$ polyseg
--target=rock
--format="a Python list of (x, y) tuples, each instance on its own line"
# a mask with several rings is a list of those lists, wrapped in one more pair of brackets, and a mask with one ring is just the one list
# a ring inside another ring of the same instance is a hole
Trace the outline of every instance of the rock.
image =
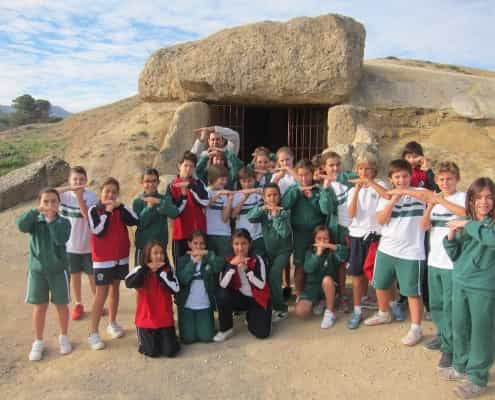
[(0, 210), (3, 210), (16, 205), (16, 204), (36, 198), (40, 190), (46, 187), (54, 187), (59, 185), (66, 181), (70, 167), (64, 160), (52, 156), (11, 172), (1, 177), (0, 178)]
[(204, 39), (159, 50), (150, 57), (141, 73), (139, 81), (139, 94), (146, 101), (194, 100), (209, 101), (223, 101), (237, 103), (327, 104), (335, 104), (343, 101), (348, 97), (360, 80), (365, 38), (364, 26), (351, 18), (338, 15), (329, 14), (313, 18), (296, 18), (284, 23), (267, 21), (223, 30)]

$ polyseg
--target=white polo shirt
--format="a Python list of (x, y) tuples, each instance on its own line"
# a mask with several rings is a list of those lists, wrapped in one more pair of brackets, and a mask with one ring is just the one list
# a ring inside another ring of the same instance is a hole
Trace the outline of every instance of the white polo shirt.
[(351, 224), (351, 219), (348, 212), (347, 204), (347, 200), (349, 192), (349, 187), (339, 182), (335, 181), (331, 182), (331, 186), (336, 194), (338, 206), (338, 224), (342, 226), (347, 227)]
[[(250, 193), (241, 208), (240, 213), (237, 217), (235, 221), (235, 225), (236, 229), (245, 228), (250, 234), (252, 239), (255, 240), (262, 237), (262, 228), (261, 223), (253, 223), (248, 220), (247, 215), (249, 211), (255, 207), (263, 204), (262, 196), (258, 193)], [(241, 201), (243, 194), (239, 192), (234, 194), (232, 207), (235, 208)]]
[[(220, 196), (213, 202), (206, 207), (206, 211), (207, 233), (208, 235), (231, 236), (231, 231), (230, 222), (225, 223), (222, 219), (222, 212), (224, 208), (227, 201), (227, 196), (225, 195)], [(208, 190), (208, 195), (210, 200), (214, 195), (214, 191)]]

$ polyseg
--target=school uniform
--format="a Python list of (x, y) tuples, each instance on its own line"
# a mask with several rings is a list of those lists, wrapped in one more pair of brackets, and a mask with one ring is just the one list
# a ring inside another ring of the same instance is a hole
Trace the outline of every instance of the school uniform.
[(180, 293), (176, 296), (179, 316), (179, 331), (182, 342), (188, 344), (198, 342), (211, 342), (215, 333), (214, 318), (213, 313), (216, 307), (215, 296), (215, 292), (218, 281), (218, 275), (223, 269), (225, 262), (224, 258), (216, 256), (213, 251), (209, 251), (207, 255), (202, 258), (200, 262), (195, 263), (191, 255), (186, 255), (180, 258), (176, 271), (180, 286)]
[(452, 312), (453, 344), (453, 366), (458, 372), (467, 374), (470, 381), (475, 384), (483, 387), (487, 385), (490, 369), (493, 364), (495, 353), (495, 237), (495, 220), (488, 217), (481, 221), (471, 221), (466, 224), (462, 232), (458, 233), (453, 240), (449, 240), (445, 237), (443, 243), (447, 253), (454, 264), (452, 277), (453, 281)]
[(214, 191), (208, 189), (208, 195), (210, 202), (206, 208), (207, 236), (207, 248), (211, 250), (216, 254), (223, 257), (232, 254), (231, 237), (232, 232), (231, 231), (230, 219), (226, 222), (223, 221), (222, 214), (227, 202), (227, 195), (220, 195), (215, 201), (211, 200), (215, 193)]
[[(443, 240), (448, 233), (447, 223), (457, 218), (453, 213), (441, 204), (436, 204), (431, 211), (430, 219), (431, 223), (429, 234), (429, 245), (430, 251), (428, 255), (428, 275), (430, 308), (432, 319), (437, 328), (441, 344), (441, 349), (442, 353), (453, 354), (452, 333), (452, 278), (453, 264), (443, 246)], [(466, 194), (463, 192), (457, 192), (452, 195), (445, 198), (448, 201), (462, 207), (465, 207)]]
[[(297, 182), (293, 176), (287, 173), (285, 173), (283, 177), (279, 180), (278, 185), (280, 190), (281, 196), (283, 196), (290, 186), (291, 186), (297, 183)], [(271, 176), (270, 182), (274, 182), (274, 175)]]
[[(382, 235), (378, 247), (373, 276), (373, 286), (377, 289), (389, 289), (396, 279), (400, 287), (400, 293), (404, 296), (421, 296), (421, 285), (422, 277), (425, 271), (425, 262), (424, 231), (420, 228), (420, 223), (426, 204), (406, 194), (395, 204), (389, 222), (382, 226)], [(390, 200), (380, 198), (376, 212), (380, 212), (386, 207)]]
[(273, 216), (260, 205), (250, 210), (247, 216), (249, 222), (261, 224), (262, 230), (262, 235), (265, 245), (266, 253), (266, 257), (268, 264), (272, 303), (274, 310), (281, 312), (287, 312), (288, 308), (287, 304), (284, 299), (282, 287), (282, 273), (285, 267), (289, 265), (292, 248), (292, 231), (290, 223), (290, 213), (286, 210), (281, 210), (278, 215)]
[[(224, 151), (225, 158), (227, 162), (228, 176), (228, 182), (225, 189), (228, 190), (235, 190), (237, 186), (238, 171), (244, 166), (244, 163), (232, 152), (228, 150)], [(209, 161), (210, 159), (208, 154), (200, 156), (196, 167), (196, 174), (199, 179), (205, 184), (203, 185), (208, 185), (208, 173)]]
[[(242, 206), (239, 214), (235, 220), (235, 229), (237, 230), (242, 228), (247, 230), (250, 234), (252, 241), (253, 241), (252, 246), (255, 254), (263, 256), (266, 252), (263, 236), (261, 223), (257, 222), (251, 222), (248, 217), (249, 212), (253, 209), (263, 204), (263, 199), (260, 193), (250, 193), (247, 197)], [(236, 208), (240, 203), (244, 196), (241, 192), (236, 192), (233, 197), (232, 208)]]
[(71, 229), (71, 223), (65, 218), (57, 215), (54, 220), (48, 222), (42, 214), (35, 208), (20, 215), (16, 221), (18, 227), (21, 232), (30, 234), (26, 296), (25, 301), (30, 304), (47, 304), (51, 298), (51, 302), (58, 305), (66, 304), (70, 302), (68, 268), (68, 262), (65, 244), (69, 240)]
[(246, 317), (248, 328), (251, 334), (260, 339), (268, 337), (271, 332), (271, 323), (272, 313), (270, 301), (270, 291), (266, 279), (266, 271), (265, 264), (262, 258), (258, 256), (254, 256), (249, 259), (247, 265), (247, 271), (240, 271), (237, 267), (232, 265), (227, 262), (220, 277), (220, 286), (217, 290), (216, 295), (216, 299), (219, 319), (220, 331), (224, 332), (233, 328), (233, 311), (247, 311)]
[(174, 357), (180, 349), (175, 330), (173, 312), (172, 295), (179, 293), (179, 284), (170, 267), (165, 265), (154, 272), (145, 264), (135, 267), (125, 278), (126, 287), (137, 289), (137, 304), (135, 318), (138, 340), (138, 352), (150, 357)]
[(136, 226), (138, 223), (138, 219), (135, 213), (126, 206), (122, 204), (111, 212), (106, 211), (105, 205), (99, 203), (88, 210), (88, 220), (91, 232), (90, 240), (95, 281), (95, 285), (109, 285), (115, 280), (124, 280), (129, 271), (129, 260), (130, 244), (127, 226)]

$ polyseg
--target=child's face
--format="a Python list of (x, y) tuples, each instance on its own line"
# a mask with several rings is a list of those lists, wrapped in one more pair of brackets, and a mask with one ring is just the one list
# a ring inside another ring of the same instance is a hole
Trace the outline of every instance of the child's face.
[(373, 179), (376, 175), (376, 170), (373, 166), (368, 163), (362, 163), (357, 166), (357, 171), (359, 178), (366, 179)]
[(332, 179), (336, 179), (338, 174), (340, 171), (341, 167), (341, 163), (340, 159), (336, 158), (327, 158), (324, 165), (325, 174), (331, 178)]
[(113, 201), (117, 200), (118, 196), (118, 189), (115, 185), (111, 184), (107, 184), (102, 188), (101, 193), (101, 201), (104, 202), (109, 201)]
[(203, 237), (199, 236), (197, 236), (192, 239), (193, 240), (188, 241), (188, 246), (191, 251), (204, 250), (206, 247)]
[(40, 206), (46, 209), (58, 210), (59, 206), (59, 200), (56, 194), (52, 193), (45, 193), (41, 195), (39, 202)]
[(263, 193), (263, 197), (264, 203), (270, 206), (278, 206), (280, 202), (280, 194), (278, 190), (274, 188), (266, 188)]
[(408, 153), (404, 155), (404, 158), (413, 168), (421, 165), (423, 158), (424, 157), (415, 153)]
[(184, 160), (179, 166), (179, 176), (182, 178), (189, 178), (193, 176), (195, 169), (195, 165), (192, 161), (188, 160)]
[(142, 181), (143, 188), (145, 193), (148, 194), (153, 194), (157, 192), (159, 181), (158, 177), (154, 175), (144, 175)]
[(328, 233), (326, 230), (322, 230), (317, 232), (314, 239), (316, 244), (329, 244), (330, 242), (330, 238)]
[(302, 186), (308, 186), (312, 185), (313, 181), (313, 174), (311, 170), (310, 169), (302, 168), (298, 168), (297, 171), (297, 175), (300, 181)]
[(69, 185), (72, 186), (85, 186), (87, 183), (87, 177), (83, 174), (82, 174), (75, 172), (71, 172), (69, 176)]
[(489, 188), (485, 187), (482, 191), (474, 195), (474, 197), (471, 201), (471, 206), (474, 211), (477, 220), (481, 220), (490, 215), (493, 210), (494, 206), (494, 194), (490, 192)]
[(390, 179), (392, 184), (394, 188), (401, 189), (407, 189), (410, 185), (411, 176), (409, 172), (405, 170), (402, 170), (395, 172), (391, 175)]
[(268, 157), (266, 155), (262, 154), (256, 156), (254, 162), (255, 169), (264, 170), (268, 170), (270, 167), (270, 161)]
[(223, 153), (219, 152), (216, 152), (215, 156), (214, 154), (211, 160), (211, 164), (215, 166), (221, 166), (226, 165), (225, 159)]
[(285, 152), (281, 152), (280, 154), (279, 152), (277, 159), (279, 169), (280, 168), (292, 168), (293, 166), (293, 159), (289, 154)]
[(224, 145), (223, 137), (218, 133), (216, 132), (211, 132), (208, 140), (208, 144), (209, 148), (222, 148)]
[(216, 179), (212, 186), (214, 190), (221, 190), (225, 188), (227, 186), (228, 182), (228, 177), (224, 176), (223, 176)]
[(240, 184), (242, 189), (250, 189), (254, 188), (255, 183), (255, 179), (251, 177), (247, 178), (243, 178), (239, 180)]
[(236, 237), (235, 239), (234, 237), (232, 244), (234, 253), (236, 256), (240, 256), (245, 257), (247, 256), (249, 252), (250, 242), (246, 239), (242, 237)]
[(164, 262), (165, 256), (162, 247), (157, 245), (158, 246), (153, 246), (150, 251), (150, 262), (153, 263), (160, 263)]
[(442, 192), (442, 193), (450, 195), (456, 192), (456, 186), (458, 182), (457, 176), (452, 173), (448, 172), (441, 172), (435, 176), (435, 181), (439, 187)]

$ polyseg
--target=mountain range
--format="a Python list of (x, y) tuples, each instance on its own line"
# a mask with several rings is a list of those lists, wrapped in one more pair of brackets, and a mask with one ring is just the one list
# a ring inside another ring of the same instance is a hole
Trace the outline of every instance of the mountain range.
[[(50, 116), (65, 118), (72, 114), (71, 113), (60, 106), (52, 105), (50, 111)], [(0, 105), (0, 113), (10, 113), (14, 111), (14, 107), (5, 105)]]

